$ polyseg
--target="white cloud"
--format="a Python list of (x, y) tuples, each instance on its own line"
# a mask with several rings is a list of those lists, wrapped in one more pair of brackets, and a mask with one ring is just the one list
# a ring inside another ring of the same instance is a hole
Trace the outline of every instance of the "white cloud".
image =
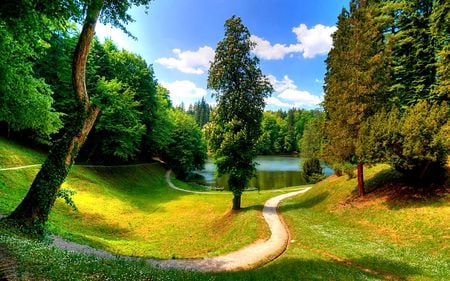
[(280, 93), (288, 89), (296, 89), (297, 87), (294, 83), (293, 79), (292, 81), (286, 74), (283, 78), (283, 80), (277, 80), (275, 76), (271, 75), (268, 75), (268, 78), (273, 87), (275, 91), (276, 92)]
[(191, 81), (187, 80), (178, 80), (170, 83), (161, 81), (160, 84), (164, 87), (169, 90), (171, 99), (174, 105), (177, 106), (181, 104), (182, 102), (186, 105), (192, 104), (199, 100), (207, 94), (207, 91), (204, 89), (196, 86), (196, 84)]
[(332, 46), (332, 35), (338, 28), (334, 26), (326, 26), (319, 24), (310, 29), (304, 24), (300, 24), (300, 25), (292, 30), (297, 36), (297, 41), (302, 45), (303, 49), (303, 56), (306, 58), (312, 58), (318, 55), (322, 55), (328, 53)]
[(269, 97), (265, 99), (266, 104), (268, 105), (272, 105), (277, 107), (281, 107), (290, 108), (295, 107), (292, 104), (283, 102), (278, 99), (279, 98), (273, 97)]
[(338, 29), (334, 26), (326, 26), (319, 24), (316, 25), (310, 29), (304, 24), (300, 24), (299, 26), (292, 29), (292, 32), (296, 34), (297, 42), (294, 44), (285, 45), (287, 44), (277, 43), (273, 44), (269, 41), (254, 35), (251, 36), (251, 40), (257, 44), (253, 51), (260, 59), (271, 60), (282, 60), (287, 54), (291, 59), (295, 53), (303, 53), (303, 58), (313, 58), (318, 55), (323, 55), (328, 53), (332, 46), (332, 34)]
[(213, 49), (209, 46), (200, 47), (197, 51), (183, 51), (179, 49), (173, 49), (172, 51), (177, 57), (165, 57), (157, 59), (156, 62), (170, 69), (176, 69), (184, 73), (195, 74), (203, 74), (209, 69), (210, 63), (214, 58), (215, 53)]
[(293, 108), (291, 107), (302, 108), (313, 108), (318, 107), (323, 100), (323, 94), (319, 96), (311, 94), (310, 92), (298, 89), (297, 85), (286, 75), (284, 76), (282, 80), (277, 80), (275, 76), (269, 74), (268, 78), (275, 90), (274, 96), (270, 97), (266, 99), (266, 103), (273, 106), (278, 107)]
[(303, 50), (302, 46), (299, 44), (290, 44), (288, 47), (284, 44), (276, 44), (272, 45), (270, 42), (255, 35), (251, 35), (251, 41), (257, 44), (256, 45), (253, 51), (259, 58), (267, 60), (280, 60), (284, 58), (288, 54), (299, 52)]
[(117, 28), (112, 27), (110, 24), (104, 25), (100, 23), (97, 23), (95, 31), (95, 33), (102, 42), (107, 38), (111, 39), (120, 49), (132, 50), (132, 45), (133, 40), (121, 30)]

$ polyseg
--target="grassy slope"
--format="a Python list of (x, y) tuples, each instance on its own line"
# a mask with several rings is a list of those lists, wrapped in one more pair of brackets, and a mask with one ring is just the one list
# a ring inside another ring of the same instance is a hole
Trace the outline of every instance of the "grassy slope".
[[(153, 280), (372, 280), (383, 279), (406, 280), (450, 280), (449, 241), (450, 207), (448, 195), (433, 199), (414, 198), (409, 200), (397, 201), (382, 193), (371, 195), (362, 200), (352, 198), (357, 181), (342, 177), (328, 179), (315, 187), (306, 194), (289, 200), (281, 206), (281, 210), (291, 230), (293, 242), (285, 253), (277, 260), (259, 269), (245, 272), (212, 274), (192, 273), (172, 270), (166, 271), (157, 270), (140, 263), (119, 261), (103, 260), (81, 255), (69, 254), (59, 250), (24, 240), (16, 240), (0, 234), (0, 246), (4, 244), (19, 265), (28, 267), (28, 272), (33, 272), (35, 277), (76, 280), (83, 279), (104, 279), (111, 277), (115, 280), (140, 280), (148, 278)], [(380, 165), (366, 171), (366, 177), (372, 185), (380, 181), (387, 181), (395, 176), (387, 166)], [(171, 199), (176, 209), (181, 208), (183, 199), (192, 196), (191, 202), (196, 208), (207, 199), (194, 195), (184, 195)], [(221, 224), (232, 225), (230, 229), (237, 228), (236, 224), (249, 223), (238, 216), (231, 218), (219, 210)], [(226, 232), (204, 238), (194, 235), (190, 242), (179, 246), (189, 248), (203, 240), (227, 236)], [(163, 226), (154, 229), (154, 238), (158, 241), (164, 238)], [(185, 220), (194, 221), (189, 214), (193, 209), (185, 205), (187, 214), (175, 223)], [(103, 220), (96, 225), (105, 226), (106, 230), (99, 229), (97, 233), (109, 233), (109, 227)], [(205, 228), (202, 233), (208, 233), (215, 229), (205, 223), (197, 228)], [(242, 240), (242, 235), (228, 235), (228, 239)], [(0, 211), (3, 211), (3, 194), (0, 194)], [(172, 216), (176, 216), (184, 212), (176, 213), (174, 209), (168, 219), (173, 220)], [(249, 208), (242, 216), (247, 217), (247, 212), (253, 212), (255, 208)], [(64, 206), (59, 206), (61, 212), (68, 209)], [(89, 171), (83, 171), (80, 175), (86, 176)], [(248, 202), (253, 201), (252, 196), (247, 197)], [(116, 234), (121, 232), (116, 232), (109, 238), (114, 239)], [(185, 235), (190, 231), (180, 230)], [(82, 182), (90, 182), (88, 177)], [(0, 186), (3, 179), (0, 173)], [(135, 199), (140, 202), (140, 195)], [(256, 217), (256, 212), (250, 215)]]
[[(164, 171), (157, 163), (148, 165), (126, 168), (96, 168), (74, 167), (63, 187), (78, 192), (72, 197), (80, 212), (74, 212), (59, 199), (49, 218), (51, 231), (70, 239), (120, 254), (145, 257), (167, 258), (178, 257), (199, 257), (215, 255), (237, 249), (258, 239), (267, 237), (268, 230), (259, 214), (263, 202), (273, 194), (251, 193), (243, 199), (244, 207), (249, 206), (246, 211), (238, 214), (229, 213), (231, 196), (228, 192), (215, 195), (207, 195), (187, 194), (169, 189), (164, 178)], [(0, 172), (0, 213), (8, 213), (18, 204), (26, 192), (38, 168)], [(0, 138), (0, 167), (41, 163), (44, 156)]]

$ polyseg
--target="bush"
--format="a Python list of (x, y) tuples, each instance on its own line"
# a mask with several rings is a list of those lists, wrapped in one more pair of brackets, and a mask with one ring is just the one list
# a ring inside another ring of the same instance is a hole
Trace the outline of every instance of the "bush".
[(335, 171), (335, 175), (340, 176), (341, 176), (345, 173), (348, 177), (350, 179), (356, 178), (355, 177), (355, 165), (349, 162), (344, 162), (342, 163), (334, 163), (332, 166), (333, 170)]
[(412, 181), (420, 183), (429, 183), (442, 180), (445, 174), (445, 167), (449, 150), (450, 130), (449, 114), (446, 102), (442, 104), (431, 103), (427, 101), (421, 101), (416, 104), (408, 108), (403, 112), (395, 108), (389, 111), (382, 111), (376, 114), (371, 118), (362, 126), (360, 139), (358, 145), (358, 154), (362, 155), (366, 163), (387, 162)]
[(308, 183), (315, 183), (321, 180), (324, 176), (322, 172), (322, 167), (321, 167), (319, 159), (315, 158), (307, 158), (303, 164), (302, 169), (303, 175), (304, 177)]

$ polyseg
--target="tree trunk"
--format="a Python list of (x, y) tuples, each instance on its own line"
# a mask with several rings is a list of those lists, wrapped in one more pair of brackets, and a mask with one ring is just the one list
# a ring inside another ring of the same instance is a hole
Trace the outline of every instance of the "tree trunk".
[(240, 210), (241, 208), (241, 195), (238, 195), (234, 194), (233, 199), (233, 204), (232, 209), (235, 210)]
[(363, 196), (365, 195), (364, 186), (363, 166), (363, 164), (362, 162), (358, 162), (357, 166), (357, 170), (358, 186), (358, 190), (359, 196)]
[(36, 231), (41, 232), (55, 201), (61, 185), (64, 181), (69, 172), (80, 149), (93, 125), (100, 111), (98, 107), (91, 105), (89, 101), (89, 97), (86, 90), (85, 75), (86, 64), (90, 46), (95, 32), (95, 26), (103, 5), (102, 0), (91, 1), (91, 3), (87, 10), (85, 21), (75, 50), (72, 65), (72, 81), (77, 100), (79, 103), (79, 114), (78, 119), (71, 124), (68, 124), (66, 133), (53, 146), (48, 156), (41, 169), (35, 178), (27, 194), (23, 200), (8, 218), (13, 220), (18, 224), (28, 228), (32, 228)]

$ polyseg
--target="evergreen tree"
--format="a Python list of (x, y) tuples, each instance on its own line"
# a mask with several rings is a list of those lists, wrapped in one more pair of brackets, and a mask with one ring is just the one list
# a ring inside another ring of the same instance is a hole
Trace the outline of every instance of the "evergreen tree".
[[(401, 1), (390, 1), (386, 5), (385, 10), (388, 11), (386, 15), (392, 17), (390, 31), (386, 35), (387, 39), (387, 46), (390, 52), (392, 83), (390, 89), (391, 95), (391, 99), (397, 106), (404, 107), (415, 104), (418, 100), (427, 99), (438, 100), (442, 98), (440, 94), (434, 95), (438, 92), (433, 92), (433, 86), (436, 82), (436, 46), (436, 41), (431, 32), (431, 22), (430, 18), (433, 10), (433, 4), (435, 0), (406, 0)], [(435, 3), (435, 10), (438, 9)]]
[(250, 33), (239, 17), (233, 16), (225, 22), (225, 38), (218, 43), (214, 60), (209, 71), (208, 80), (208, 88), (213, 89), (217, 102), (216, 113), (212, 121), (214, 125), (210, 127), (215, 131), (211, 134), (210, 147), (214, 153), (218, 175), (229, 174), (228, 184), (233, 193), (233, 210), (239, 210), (241, 205), (241, 195), (249, 179), (254, 176), (255, 168), (254, 160), (257, 155), (256, 143), (261, 134), (261, 127), (262, 113), (265, 105), (264, 100), (273, 90), (268, 80), (262, 73), (258, 66), (259, 59), (251, 55), (251, 51), (254, 46), (250, 39)]
[(325, 78), (325, 92), (324, 107), (327, 117), (326, 126), (327, 142), (324, 149), (324, 158), (330, 162), (348, 162), (353, 161), (357, 163), (358, 173), (358, 190), (360, 195), (364, 196), (363, 161), (363, 155), (357, 154), (355, 150), (361, 124), (368, 117), (384, 102), (383, 91), (387, 79), (384, 75), (386, 63), (383, 51), (383, 35), (380, 27), (376, 22), (376, 8), (368, 5), (365, 0), (352, 0), (350, 4), (350, 12), (344, 9), (338, 19), (338, 29), (333, 36), (333, 48), (330, 52), (326, 61), (327, 65), (327, 72)]

